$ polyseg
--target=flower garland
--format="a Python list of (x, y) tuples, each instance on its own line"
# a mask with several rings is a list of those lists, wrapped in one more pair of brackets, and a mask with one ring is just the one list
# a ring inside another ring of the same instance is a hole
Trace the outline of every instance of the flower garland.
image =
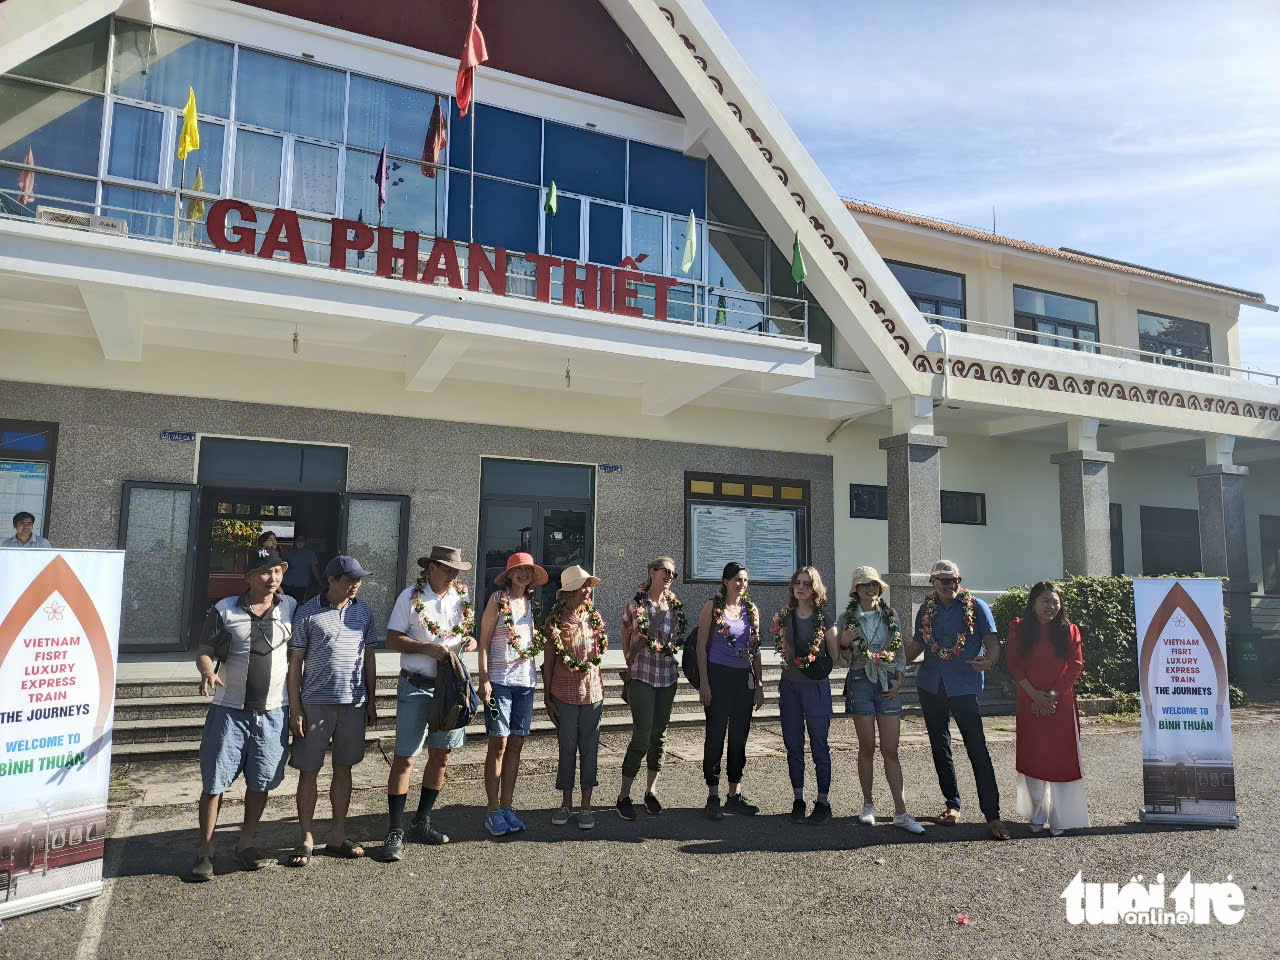
[[(739, 655), (748, 660), (752, 660), (758, 651), (760, 644), (760, 634), (758, 612), (749, 595), (749, 591), (743, 591), (740, 597), (740, 610), (745, 611), (748, 627), (747, 650)], [(725, 636), (728, 647), (736, 650), (737, 644), (725, 617), (724, 610), (727, 598), (726, 590), (722, 587), (713, 600), (713, 629)]]
[(463, 616), (461, 622), (450, 628), (446, 629), (428, 618), (422, 598), (429, 585), (426, 575), (417, 579), (411, 591), (410, 600), (412, 608), (426, 631), (433, 635), (442, 643), (452, 634), (462, 638), (468, 638), (474, 633), (475, 623), (473, 604), (467, 599), (468, 591), (465, 585), (456, 582), (451, 585), (461, 598), (461, 605)]
[(667, 603), (671, 612), (675, 614), (677, 622), (675, 639), (669, 637), (667, 643), (660, 643), (654, 640), (650, 634), (650, 624), (646, 606), (648, 595), (648, 586), (641, 586), (633, 599), (636, 609), (633, 628), (633, 632), (642, 639), (649, 650), (672, 658), (682, 649), (684, 637), (688, 634), (688, 623), (681, 603), (671, 589), (665, 590), (662, 597)]
[[(814, 662), (820, 654), (824, 642), (827, 628), (825, 604), (814, 604), (814, 634), (807, 653), (793, 656), (792, 661), (796, 667), (803, 668)], [(775, 650), (780, 656), (784, 655), (785, 647), (782, 634), (783, 630), (782, 622), (795, 608), (787, 606), (774, 615), (771, 628)]]
[[(902, 644), (901, 631), (895, 610), (877, 598), (876, 605), (885, 623), (889, 638), (879, 652), (871, 652), (867, 646), (867, 639), (860, 634), (851, 649), (852, 660), (862, 657), (878, 666), (887, 666), (893, 662)], [(854, 625), (859, 604), (857, 598), (851, 598), (846, 608), (844, 618), (845, 628)]]
[(603, 619), (597, 611), (595, 605), (589, 602), (584, 605), (594, 645), (594, 656), (584, 661), (579, 660), (573, 656), (564, 640), (559, 624), (559, 619), (565, 608), (565, 601), (560, 600), (553, 606), (547, 625), (547, 634), (553, 642), (559, 658), (572, 672), (579, 673), (591, 668), (598, 667), (608, 646), (608, 640)]
[[(518, 661), (533, 659), (545, 646), (545, 636), (536, 628), (536, 621), (531, 626), (531, 642), (528, 648), (521, 647), (516, 638), (516, 622), (512, 612), (509, 593), (504, 589), (496, 593), (496, 607), (499, 619), (508, 631), (506, 644), (516, 652)], [(532, 596), (526, 599), (530, 609), (530, 621), (535, 621), (532, 613)]]
[(926, 649), (934, 653), (942, 660), (950, 660), (959, 657), (964, 651), (967, 637), (974, 630), (975, 618), (975, 605), (972, 595), (966, 590), (961, 590), (956, 598), (963, 604), (965, 629), (956, 635), (956, 639), (950, 648), (943, 648), (933, 640), (933, 623), (937, 613), (938, 603), (936, 593), (930, 593), (924, 602), (920, 621), (922, 641)]

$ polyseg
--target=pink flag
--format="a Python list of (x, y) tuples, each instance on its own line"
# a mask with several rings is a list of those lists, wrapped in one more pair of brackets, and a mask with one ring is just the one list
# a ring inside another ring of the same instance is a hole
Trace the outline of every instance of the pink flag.
[(441, 105), (441, 98), (437, 95), (427, 131), (422, 156), (421, 172), (425, 177), (435, 178), (436, 170), (434, 164), (438, 164), (446, 143), (446, 134), (445, 123)]
[(479, 0), (471, 0), (470, 24), (460, 61), (456, 85), (456, 99), (459, 109), (460, 116), (466, 116), (469, 109), (472, 97), (474, 75), (476, 67), (489, 59), (483, 35), (477, 23)]
[(375, 172), (374, 179), (378, 186), (378, 201), (379, 223), (381, 223), (384, 208), (387, 198), (388, 171), (386, 149), (385, 143), (380, 154), (378, 164)]
[(18, 187), (19, 193), (18, 202), (23, 205), (30, 205), (35, 202), (35, 178), (34, 161), (32, 150), (29, 146), (24, 162), (27, 168), (21, 171), (18, 176)]

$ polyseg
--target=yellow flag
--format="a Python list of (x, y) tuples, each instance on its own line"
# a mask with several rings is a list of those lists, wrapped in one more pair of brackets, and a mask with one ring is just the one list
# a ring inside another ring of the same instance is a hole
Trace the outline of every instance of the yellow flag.
[[(187, 219), (193, 222), (199, 222), (205, 217), (206, 205), (203, 198), (193, 197), (188, 200)], [(201, 168), (198, 167), (192, 189), (197, 192), (202, 192), (204, 188)]]
[(180, 160), (185, 160), (188, 154), (193, 151), (198, 150), (200, 145), (197, 118), (197, 111), (195, 97), (193, 89), (189, 87), (189, 95), (187, 103), (183, 110), (183, 124), (178, 143), (177, 156)]

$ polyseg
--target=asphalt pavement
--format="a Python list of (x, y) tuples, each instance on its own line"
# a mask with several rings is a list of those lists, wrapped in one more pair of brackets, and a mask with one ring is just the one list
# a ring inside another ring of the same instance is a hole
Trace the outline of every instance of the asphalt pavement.
[[(147, 770), (121, 770), (113, 784), (114, 816), (107, 856), (108, 893), (77, 911), (54, 909), (10, 919), (0, 937), (0, 957), (31, 960), (46, 958), (359, 957), (575, 958), (580, 957), (956, 958), (1171, 957), (1275, 958), (1280, 937), (1280, 843), (1280, 711), (1238, 711), (1235, 718), (1235, 764), (1241, 826), (1234, 829), (1141, 826), (1135, 818), (1141, 802), (1140, 740), (1137, 725), (1086, 722), (1082, 743), (1093, 827), (1064, 837), (1034, 836), (1015, 818), (1012, 718), (990, 717), (986, 722), (1013, 841), (986, 840), (963, 747), (955, 743), (964, 808), (959, 826), (943, 827), (932, 820), (942, 806), (921, 724), (909, 723), (902, 753), (909, 809), (927, 828), (918, 838), (890, 825), (891, 802), (877, 758), (876, 796), (881, 822), (870, 828), (853, 820), (861, 805), (851, 725), (842, 717), (834, 723), (834, 821), (815, 827), (789, 823), (791, 796), (776, 723), (756, 727), (743, 791), (763, 809), (757, 818), (704, 819), (699, 729), (677, 731), (661, 787), (666, 812), (625, 823), (612, 811), (624, 738), (605, 738), (593, 831), (549, 824), (558, 803), (549, 739), (532, 740), (516, 802), (529, 830), (497, 841), (484, 834), (479, 742), (463, 750), (434, 820), (453, 840), (443, 848), (409, 845), (404, 861), (390, 865), (376, 858), (385, 827), (384, 758), (371, 752), (353, 806), (349, 835), (369, 842), (369, 858), (349, 862), (319, 855), (302, 870), (273, 865), (254, 873), (239, 872), (231, 861), (240, 806), (224, 809), (215, 880), (201, 884), (184, 881), (196, 844), (194, 805), (148, 805)], [(1120, 883), (1164, 873), (1171, 888), (1188, 870), (1197, 883), (1232, 879), (1244, 891), (1244, 918), (1231, 926), (1072, 926), (1059, 896), (1079, 870), (1085, 881)], [(292, 797), (271, 801), (259, 843), (282, 857), (297, 840)], [(191, 773), (173, 769), (165, 775), (174, 783)], [(328, 816), (323, 794), (316, 815)]]

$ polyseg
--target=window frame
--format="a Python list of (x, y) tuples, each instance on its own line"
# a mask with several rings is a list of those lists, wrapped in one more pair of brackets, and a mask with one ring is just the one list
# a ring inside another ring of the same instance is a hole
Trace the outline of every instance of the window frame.
[[(1080, 340), (1088, 339), (1080, 336), (1080, 329), (1090, 329), (1094, 336), (1093, 343), (1100, 344), (1098, 302), (1092, 299), (1017, 283), (1012, 286), (1011, 294), (1014, 310), (1014, 326), (1019, 329), (1026, 330), (1027, 334), (1018, 334), (1018, 341), (1089, 353), (1100, 353), (1100, 346), (1089, 347), (1080, 343), (1060, 344), (1044, 342), (1050, 340), (1056, 341), (1065, 335)], [(1031, 313), (1017, 309), (1017, 293), (1020, 289), (1035, 293), (1046, 294), (1091, 304), (1094, 312), (1094, 323), (1091, 328), (1078, 322), (1045, 315)], [(1069, 327), (1074, 331), (1069, 334), (1043, 332), (1038, 330), (1036, 324), (1042, 321)], [(1026, 320), (1031, 326), (1020, 326), (1019, 320)]]
[[(52, 513), (53, 494), (56, 476), (56, 461), (60, 422), (4, 418), (0, 418), (0, 432), (24, 432), (30, 434), (44, 433), (49, 438), (44, 451), (5, 450), (0, 446), (0, 459), (13, 462), (39, 462), (48, 464), (42, 528), (40, 535), (47, 539)], [(0, 522), (10, 521), (12, 517), (2, 517)], [(5, 540), (11, 532), (0, 537)]]
[[(1140, 356), (1143, 361), (1161, 365), (1204, 372), (1212, 372), (1211, 364), (1213, 364), (1212, 326), (1209, 322), (1157, 313), (1150, 310), (1139, 309), (1135, 312), (1138, 331), (1139, 349), (1151, 353), (1162, 354), (1166, 359), (1158, 359), (1147, 356)], [(1196, 325), (1204, 328), (1206, 333), (1204, 349), (1208, 355), (1202, 360), (1180, 357), (1163, 352), (1158, 346), (1166, 344), (1175, 347), (1188, 347), (1194, 344), (1143, 332), (1141, 326), (1143, 316), (1164, 320), (1170, 320)], [(1157, 348), (1152, 347), (1153, 342)]]
[[(813, 509), (811, 484), (808, 479), (796, 478), (761, 477), (746, 475), (684, 471), (683, 476), (683, 564), (682, 583), (719, 585), (719, 578), (699, 579), (694, 576), (693, 544), (690, 517), (692, 507), (698, 504), (753, 507), (790, 511), (796, 519), (796, 534), (799, 541), (796, 545), (797, 566), (811, 565), (813, 561), (812, 517)], [(752, 577), (752, 582), (761, 585), (787, 585), (790, 581), (789, 573), (783, 580), (774, 580)], [(744, 491), (741, 495), (723, 493), (724, 483), (740, 484)], [(771, 498), (757, 495), (754, 488), (764, 485), (778, 492)], [(694, 483), (712, 483), (714, 492), (694, 491)], [(798, 489), (801, 495), (798, 499), (782, 496), (783, 488)], [(747, 563), (745, 555), (738, 562)]]
[[(884, 521), (888, 519), (888, 488), (886, 484), (849, 483), (849, 515), (850, 519), (880, 520)], [(873, 512), (856, 512), (855, 491), (863, 491), (875, 493), (878, 503), (883, 503), (883, 510), (878, 509)]]
[[(926, 312), (920, 306), (918, 300), (925, 299), (956, 306), (960, 311), (960, 317), (954, 319), (949, 323), (940, 323), (943, 327), (964, 333), (967, 328), (965, 321), (967, 317), (967, 276), (962, 273), (900, 260), (886, 258), (884, 262), (891, 267), (895, 265), (960, 278), (961, 300), (929, 294), (915, 293), (899, 280), (900, 285), (922, 313)], [(931, 324), (939, 321), (927, 320)]]
[[(986, 526), (988, 522), (988, 516), (986, 496), (985, 492), (946, 490), (939, 489), (939, 512), (940, 522), (960, 525), (977, 526)], [(974, 520), (962, 519), (949, 519), (943, 515), (943, 506), (947, 495), (975, 498), (974, 502), (979, 519)]]

